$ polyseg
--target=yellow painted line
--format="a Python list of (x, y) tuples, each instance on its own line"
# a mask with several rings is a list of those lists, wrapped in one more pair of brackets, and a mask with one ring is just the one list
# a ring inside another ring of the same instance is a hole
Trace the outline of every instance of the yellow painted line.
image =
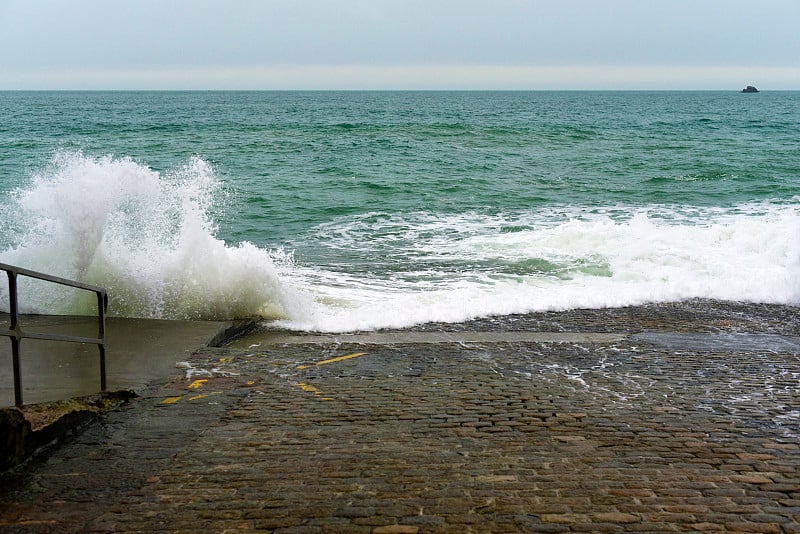
[(300, 383), (295, 384), (304, 391), (308, 392), (313, 393), (316, 395), (321, 395), (322, 393), (319, 389), (312, 385), (300, 382)]
[(208, 379), (199, 379), (194, 381), (187, 387), (190, 389), (197, 389), (207, 382), (208, 382)]
[[(365, 352), (360, 352), (325, 360), (318, 362), (312, 365), (318, 366), (342, 361), (359, 357), (368, 354)], [(311, 365), (303, 365), (296, 368), (299, 369), (305, 369), (311, 367)]]
[(335, 399), (331, 397), (322, 397), (323, 392), (314, 386), (312, 385), (301, 382), (294, 384), (298, 387), (304, 391), (310, 393), (312, 393), (317, 396), (320, 400), (325, 401), (332, 401)]
[(218, 395), (223, 393), (220, 391), (216, 391), (206, 394), (202, 394), (190, 397), (188, 400), (191, 401), (197, 400), (208, 397), (212, 395)]
[(176, 403), (184, 397), (182, 396), (178, 396), (174, 397), (167, 397), (160, 402), (160, 404), (172, 404)]

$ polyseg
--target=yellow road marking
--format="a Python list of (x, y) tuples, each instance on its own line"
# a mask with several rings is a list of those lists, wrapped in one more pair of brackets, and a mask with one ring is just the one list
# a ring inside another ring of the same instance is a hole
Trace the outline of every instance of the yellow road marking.
[(323, 394), (323, 392), (314, 386), (312, 385), (301, 382), (294, 384), (305, 392), (313, 393), (316, 396), (318, 396), (320, 400), (327, 401), (332, 401), (335, 399), (331, 397), (321, 397)]
[(322, 393), (319, 389), (312, 385), (307, 384), (302, 382), (301, 382), (296, 384), (296, 385), (304, 391), (313, 393), (316, 395), (321, 395)]
[[(313, 365), (318, 366), (342, 361), (362, 356), (368, 353), (365, 352), (360, 352), (325, 360), (317, 362)], [(302, 365), (296, 368), (301, 370), (309, 368), (312, 365)]]
[(223, 393), (220, 391), (216, 391), (206, 394), (202, 394), (194, 396), (188, 398), (189, 401), (199, 400), (200, 399), (205, 398), (211, 395), (219, 395)]
[[(368, 354), (365, 352), (358, 352), (317, 362), (313, 364), (296, 366), (296, 369), (301, 370), (309, 368), (313, 366), (317, 366), (329, 364), (356, 358)], [(305, 392), (313, 393), (315, 395), (320, 396), (324, 393), (315, 386), (300, 382), (295, 384)], [(330, 401), (334, 400), (332, 397), (320, 397), (321, 400)]]
[(207, 382), (208, 382), (208, 379), (199, 379), (194, 381), (187, 387), (190, 389), (197, 389)]

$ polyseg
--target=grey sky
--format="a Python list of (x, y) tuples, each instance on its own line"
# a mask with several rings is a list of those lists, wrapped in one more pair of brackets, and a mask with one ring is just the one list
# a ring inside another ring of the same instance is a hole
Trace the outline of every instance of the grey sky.
[(800, 0), (212, 0), (0, 0), (0, 89), (162, 88), (167, 89), (417, 88), (600, 89), (730, 89), (751, 83), (770, 89), (800, 89)]

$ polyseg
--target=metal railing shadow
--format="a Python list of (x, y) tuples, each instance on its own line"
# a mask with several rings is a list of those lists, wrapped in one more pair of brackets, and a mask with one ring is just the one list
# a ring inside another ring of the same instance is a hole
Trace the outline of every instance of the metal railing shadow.
[[(23, 405), (20, 358), (20, 347), (22, 339), (33, 339), (91, 344), (97, 344), (100, 355), (100, 373), (101, 391), (106, 391), (105, 327), (105, 322), (108, 305), (108, 296), (105, 289), (95, 286), (57, 277), (34, 271), (0, 263), (0, 269), (6, 272), (8, 276), (9, 308), (10, 322), (8, 330), (0, 330), (0, 335), (10, 337), (12, 348), (13, 374), (15, 401), (16, 406)], [(18, 301), (18, 290), (17, 279), (20, 275), (74, 288), (94, 292), (97, 296), (99, 332), (96, 338), (73, 336), (41, 332), (27, 332), (21, 328)]]

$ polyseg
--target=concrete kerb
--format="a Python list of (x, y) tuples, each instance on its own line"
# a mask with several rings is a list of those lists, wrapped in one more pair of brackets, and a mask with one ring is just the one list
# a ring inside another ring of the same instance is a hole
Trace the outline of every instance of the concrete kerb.
[(241, 337), (257, 329), (261, 320), (258, 318), (249, 318), (247, 319), (235, 320), (226, 322), (221, 325), (218, 331), (205, 345), (209, 347), (219, 347), (239, 337)]
[(99, 414), (112, 410), (137, 395), (133, 391), (121, 390), (74, 398), (69, 400), (5, 408), (0, 409), (0, 435), (4, 436), (0, 444), (0, 473), (22, 464), (26, 461), (45, 452), (70, 436), (80, 432), (81, 428), (95, 420)]

